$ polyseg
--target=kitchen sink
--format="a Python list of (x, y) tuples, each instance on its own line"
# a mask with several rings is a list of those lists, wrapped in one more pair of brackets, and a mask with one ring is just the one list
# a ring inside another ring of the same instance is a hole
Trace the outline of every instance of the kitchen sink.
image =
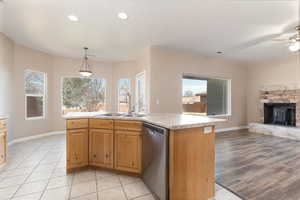
[(133, 113), (129, 114), (125, 114), (122, 116), (127, 117), (143, 117), (147, 115), (143, 114), (140, 114)]
[(119, 113), (107, 113), (99, 115), (100, 116), (123, 116), (123, 114)]
[(146, 116), (145, 114), (129, 113), (104, 113), (106, 114), (101, 114), (97, 116), (101, 116), (116, 117), (142, 117)]

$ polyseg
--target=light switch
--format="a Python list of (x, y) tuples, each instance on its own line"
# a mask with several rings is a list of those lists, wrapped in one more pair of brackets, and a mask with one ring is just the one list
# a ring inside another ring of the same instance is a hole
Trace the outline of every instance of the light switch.
[(160, 102), (158, 98), (156, 101), (157, 106), (158, 105), (159, 105)]
[(212, 133), (212, 127), (204, 127), (204, 134), (207, 134)]

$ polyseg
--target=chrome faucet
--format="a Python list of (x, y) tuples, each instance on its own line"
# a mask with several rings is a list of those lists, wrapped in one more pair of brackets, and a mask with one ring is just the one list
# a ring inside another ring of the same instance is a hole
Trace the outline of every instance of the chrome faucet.
[(131, 114), (135, 112), (134, 104), (133, 106), (132, 103), (132, 97), (130, 93), (131, 92), (127, 92), (128, 100), (128, 104), (129, 108), (128, 109), (128, 113)]

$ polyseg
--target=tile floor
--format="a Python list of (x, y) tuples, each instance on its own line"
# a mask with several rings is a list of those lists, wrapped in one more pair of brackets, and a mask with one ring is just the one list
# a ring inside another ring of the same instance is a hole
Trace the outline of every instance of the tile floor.
[[(127, 176), (106, 171), (100, 171), (90, 170), (79, 172), (72, 174), (66, 174), (66, 168), (65, 135), (58, 135), (16, 144), (8, 148), (8, 161), (6, 165), (0, 168), (0, 200), (91, 200), (155, 200), (141, 179)], [(240, 199), (222, 187), (217, 185), (216, 190), (216, 200), (239, 200)]]

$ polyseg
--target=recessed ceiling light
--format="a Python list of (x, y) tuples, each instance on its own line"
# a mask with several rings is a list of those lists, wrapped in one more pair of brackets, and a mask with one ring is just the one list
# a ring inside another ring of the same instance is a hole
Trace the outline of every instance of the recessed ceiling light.
[(70, 21), (74, 21), (75, 22), (79, 20), (79, 18), (77, 16), (73, 15), (69, 15), (68, 18)]
[(124, 20), (128, 19), (128, 15), (124, 12), (120, 12), (119, 14), (118, 12), (118, 17), (123, 20)]

